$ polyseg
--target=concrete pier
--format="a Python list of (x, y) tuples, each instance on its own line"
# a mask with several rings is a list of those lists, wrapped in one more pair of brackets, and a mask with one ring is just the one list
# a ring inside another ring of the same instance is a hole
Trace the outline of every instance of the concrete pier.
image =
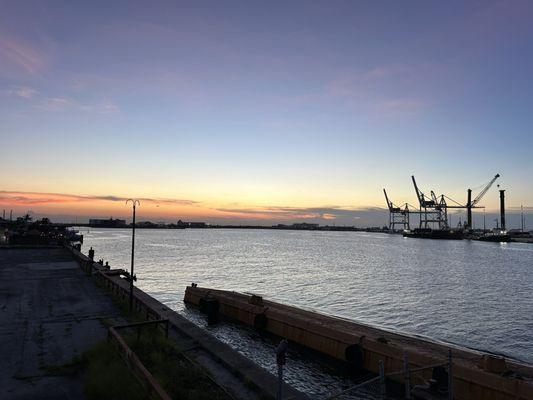
[(48, 375), (45, 367), (67, 363), (96, 343), (106, 338), (107, 330), (99, 320), (104, 319), (122, 320), (121, 314), (109, 297), (93, 284), (80, 269), (78, 264), (68, 252), (61, 248), (50, 248), (20, 249), (0, 249), (0, 399), (83, 399), (83, 382), (79, 379)]
[[(401, 372), (404, 367), (404, 356), (408, 357), (410, 369), (446, 364), (450, 350), (453, 356), (453, 377), (452, 381), (454, 399), (461, 400), (473, 399), (502, 400), (533, 399), (533, 366), (527, 365), (497, 356), (446, 344), (384, 330), (347, 320), (333, 317), (265, 300), (258, 296), (248, 295), (235, 292), (190, 286), (186, 288), (185, 301), (203, 307), (205, 311), (209, 312), (207, 305), (217, 302), (217, 306), (211, 308), (232, 319), (289, 340), (349, 364), (355, 369), (362, 369), (378, 373), (380, 361), (383, 361), (386, 374)], [(419, 382), (413, 381), (414, 384), (421, 384), (433, 376), (430, 368), (425, 375), (418, 375)], [(402, 384), (404, 375), (400, 373), (390, 378)]]
[[(84, 399), (84, 382), (79, 378), (50, 375), (45, 368), (66, 363), (107, 337), (107, 327), (102, 324), (102, 320), (112, 320), (118, 324), (127, 322), (111, 298), (110, 293), (97, 286), (97, 281), (120, 298), (128, 299), (129, 282), (120, 277), (119, 270), (110, 270), (91, 260), (74, 248), (32, 248), (0, 249), (0, 399)], [(134, 308), (148, 319), (169, 319), (169, 335), (183, 351), (183, 355), (194, 363), (203, 367), (217, 384), (235, 399), (251, 400), (276, 397), (277, 378), (202, 329), (138, 288), (134, 288)], [(287, 399), (307, 399), (306, 395), (285, 384), (283, 391)]]
[[(147, 319), (169, 319), (170, 337), (175, 340), (180, 347), (184, 349), (183, 354), (207, 370), (211, 377), (235, 399), (249, 400), (268, 398), (276, 398), (277, 378), (226, 344), (217, 339), (206, 331), (188, 320), (138, 288), (134, 286), (133, 305), (135, 310), (146, 315)], [(121, 277), (117, 270), (109, 270), (97, 263), (92, 262), (89, 258), (75, 249), (69, 248), (74, 258), (83, 270), (92, 275), (102, 284), (118, 296), (125, 300), (129, 298), (129, 282)], [(283, 387), (284, 398), (288, 400), (305, 400), (309, 398), (286, 383)]]

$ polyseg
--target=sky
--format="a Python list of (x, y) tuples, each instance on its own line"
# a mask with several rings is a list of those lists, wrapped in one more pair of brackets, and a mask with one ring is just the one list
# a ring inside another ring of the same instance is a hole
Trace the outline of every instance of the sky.
[[(64, 219), (129, 215), (126, 198), (141, 198), (140, 218), (166, 221), (197, 220), (220, 223), (320, 222), (326, 224), (383, 225), (387, 220), (382, 189), (386, 187), (394, 203), (417, 203), (410, 177), (414, 173), (422, 190), (445, 194), (464, 204), (469, 186), (476, 192), (498, 172), (510, 206), (533, 206), (533, 131), (533, 2), (529, 1), (253, 1), (90, 1), (0, 1), (0, 137), (3, 172), (0, 176), (0, 208)], [(481, 202), (491, 213), (499, 208), (496, 185)]]

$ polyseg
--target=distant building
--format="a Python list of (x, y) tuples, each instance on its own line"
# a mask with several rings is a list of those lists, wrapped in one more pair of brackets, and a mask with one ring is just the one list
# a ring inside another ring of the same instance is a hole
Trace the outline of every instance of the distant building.
[(295, 229), (313, 230), (319, 228), (319, 224), (315, 223), (307, 223), (303, 222), (305, 223), (295, 223), (290, 226), (292, 227), (290, 228)]
[(207, 226), (208, 225), (204, 222), (189, 222), (188, 224), (190, 228), (206, 228)]
[(208, 226), (208, 224), (204, 222), (185, 222), (181, 220), (180, 219), (177, 223), (177, 227), (180, 228), (207, 228)]
[(136, 227), (139, 228), (155, 228), (159, 226), (157, 224), (150, 221), (138, 221), (140, 222), (136, 222)]
[(90, 219), (88, 224), (92, 227), (107, 227), (111, 228), (124, 227), (126, 226), (126, 221), (121, 219), (113, 219), (112, 217), (108, 219)]

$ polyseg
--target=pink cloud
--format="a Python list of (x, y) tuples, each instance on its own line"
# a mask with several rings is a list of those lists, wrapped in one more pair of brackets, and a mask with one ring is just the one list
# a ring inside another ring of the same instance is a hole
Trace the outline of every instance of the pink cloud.
[[(112, 195), (83, 195), (63, 193), (29, 192), (21, 191), (0, 191), (0, 202), (15, 205), (30, 205), (53, 204), (57, 204), (77, 202), (92, 202), (96, 201), (117, 202), (124, 202), (129, 198)], [(199, 203), (193, 200), (184, 199), (152, 198), (142, 197), (137, 199), (144, 203), (168, 205), (184, 205), (193, 206)]]
[(355, 109), (361, 112), (366, 112), (373, 118), (413, 116), (421, 112), (427, 107), (427, 102), (423, 83), (433, 79), (436, 74), (442, 72), (440, 67), (425, 63), (413, 65), (381, 65), (362, 71), (358, 71), (341, 74), (336, 78), (329, 81), (325, 86), (324, 95), (331, 100), (339, 102), (351, 109)]
[(22, 69), (24, 73), (31, 75), (35, 75), (45, 67), (46, 63), (46, 59), (42, 53), (34, 47), (18, 39), (17, 40), (4, 38), (0, 38), (0, 71), (8, 75), (14, 75)]

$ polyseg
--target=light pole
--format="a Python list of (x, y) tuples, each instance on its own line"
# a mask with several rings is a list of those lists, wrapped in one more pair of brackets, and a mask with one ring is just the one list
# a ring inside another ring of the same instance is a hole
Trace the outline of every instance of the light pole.
[(134, 256), (135, 234), (135, 228), (136, 206), (140, 205), (140, 201), (135, 199), (128, 199), (126, 202), (127, 205), (131, 201), (133, 208), (132, 234), (132, 249), (131, 258), (130, 281), (130, 287), (129, 304), (130, 312), (132, 311), (133, 305), (133, 292), (134, 270)]

